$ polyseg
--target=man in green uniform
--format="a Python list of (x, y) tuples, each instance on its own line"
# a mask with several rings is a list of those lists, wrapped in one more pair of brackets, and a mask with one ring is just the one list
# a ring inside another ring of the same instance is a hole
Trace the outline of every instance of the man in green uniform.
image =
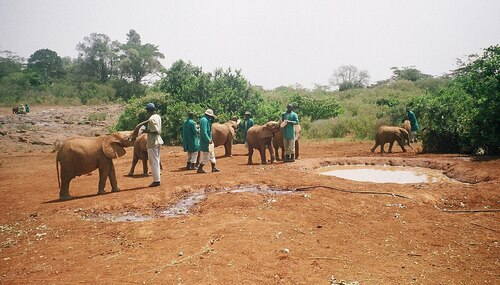
[(418, 141), (417, 134), (418, 129), (419, 131), (419, 127), (418, 122), (414, 113), (409, 106), (408, 108), (407, 106), (408, 117), (410, 121), (411, 127), (410, 137), (410, 141), (411, 143), (416, 142)]
[(282, 115), (281, 119), (286, 125), (283, 130), (283, 143), (285, 150), (285, 155), (284, 162), (295, 162), (295, 125), (299, 124), (298, 116), (293, 110), (293, 105), (287, 104), (287, 110)]
[(212, 132), (211, 130), (212, 124), (216, 117), (212, 109), (206, 109), (204, 116), (200, 120), (200, 143), (199, 148), (201, 155), (200, 164), (198, 168), (197, 173), (207, 173), (202, 167), (210, 160), (212, 167), (212, 172), (217, 172), (221, 171), (216, 167), (216, 162), (214, 150), (214, 144), (212, 140)]
[(248, 150), (247, 136), (247, 132), (254, 124), (254, 123), (253, 119), (250, 118), (251, 114), (249, 111), (246, 111), (244, 115), (244, 120), (242, 124), (241, 122), (241, 126), (242, 138), (245, 144), (245, 146)]
[(182, 138), (184, 151), (187, 152), (187, 163), (186, 170), (192, 170), (196, 169), (195, 165), (197, 160), (199, 147), (198, 131), (196, 125), (194, 121), (194, 113), (189, 111), (188, 117), (183, 126), (183, 134)]

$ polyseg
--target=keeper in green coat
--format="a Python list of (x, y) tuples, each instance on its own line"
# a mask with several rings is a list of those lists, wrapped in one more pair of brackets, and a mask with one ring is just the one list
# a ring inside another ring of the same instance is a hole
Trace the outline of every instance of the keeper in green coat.
[(196, 169), (196, 163), (198, 156), (199, 145), (198, 132), (197, 126), (194, 120), (194, 113), (189, 111), (188, 117), (183, 125), (183, 133), (182, 138), (184, 151), (187, 152), (187, 163), (186, 170), (192, 170)]
[(405, 109), (407, 110), (407, 115), (410, 121), (411, 127), (410, 138), (409, 138), (412, 143), (418, 141), (417, 134), (418, 129), (419, 131), (419, 126), (418, 122), (414, 113), (409, 106)]
[(293, 105), (288, 103), (287, 110), (282, 115), (281, 120), (287, 123), (283, 130), (283, 144), (285, 151), (285, 158), (282, 160), (285, 162), (295, 162), (295, 125), (299, 124), (298, 116), (293, 110)]
[(249, 111), (246, 111), (244, 115), (244, 120), (241, 124), (241, 126), (242, 138), (245, 144), (245, 146), (248, 150), (247, 136), (247, 132), (254, 124), (254, 123), (253, 119), (250, 118), (251, 114)]
[(212, 138), (212, 134), (211, 127), (212, 129), (212, 124), (216, 118), (216, 117), (212, 109), (206, 109), (204, 116), (200, 120), (200, 142), (199, 149), (201, 153), (200, 164), (198, 168), (197, 173), (207, 173), (202, 167), (210, 160), (212, 167), (212, 172), (217, 172), (221, 171), (216, 167), (216, 160), (214, 150), (214, 144)]

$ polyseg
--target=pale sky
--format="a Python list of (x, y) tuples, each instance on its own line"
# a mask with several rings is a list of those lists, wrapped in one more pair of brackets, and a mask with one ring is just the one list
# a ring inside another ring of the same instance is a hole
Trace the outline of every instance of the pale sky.
[(92, 33), (102, 33), (124, 44), (128, 30), (133, 29), (140, 34), (142, 42), (157, 45), (166, 58), (162, 62), (167, 69), (176, 60), (188, 61), (208, 72), (218, 67), (240, 69), (245, 77), (254, 85), (260, 85), (267, 89), (297, 84), (311, 89), (315, 84), (326, 85), (334, 70), (340, 66), (350, 64), (369, 72), (372, 82), (389, 78), (392, 74), (390, 67), (414, 66), (426, 74), (441, 75), (456, 68), (456, 59), (475, 53), (480, 53), (482, 49), (500, 43), (500, 0), (353, 0), (349, 1), (303, 0), (222, 0), (218, 1), (206, 0), (145, 0), (141, 1), (121, 0), (0, 0), (0, 50), (9, 50), (26, 59), (37, 50), (47, 48), (56, 52), (62, 57), (77, 57), (76, 45)]

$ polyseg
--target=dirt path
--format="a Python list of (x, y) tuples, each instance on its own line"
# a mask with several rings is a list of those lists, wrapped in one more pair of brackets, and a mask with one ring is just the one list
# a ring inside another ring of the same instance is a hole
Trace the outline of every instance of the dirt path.
[[(478, 160), (467, 156), (451, 155), (417, 155), (413, 152), (375, 155), (370, 152), (372, 142), (350, 142), (306, 141), (301, 146), (301, 159), (292, 164), (246, 165), (245, 148), (236, 144), (232, 158), (217, 157), (220, 173), (197, 174), (185, 171), (185, 156), (180, 147), (162, 147), (162, 186), (148, 189), (151, 177), (126, 177), (131, 163), (132, 149), (115, 161), (121, 192), (97, 196), (97, 172), (72, 180), (70, 192), (77, 199), (59, 203), (52, 139), (63, 139), (75, 134), (92, 135), (104, 133), (116, 118), (120, 106), (97, 107), (33, 109), (31, 129), (17, 133), (27, 121), (9, 114), (7, 109), (2, 109), (0, 144), (0, 283), (5, 284), (247, 284), (341, 284), (340, 280), (365, 284), (500, 284), (500, 220), (498, 212), (448, 213), (440, 210), (500, 209), (500, 160), (491, 158)], [(438, 169), (454, 179), (470, 183), (396, 184), (361, 183), (317, 174), (314, 170), (323, 165), (360, 163), (417, 166)], [(168, 218), (159, 216), (163, 210), (194, 194), (203, 195), (201, 201), (184, 215)], [(287, 190), (320, 185), (353, 191), (393, 192), (412, 199), (384, 195), (347, 193), (320, 187), (304, 191), (274, 193), (268, 189)], [(120, 215), (153, 217), (139, 222), (113, 222), (112, 218)], [(110, 113), (103, 122), (86, 123), (89, 113)], [(259, 186), (259, 193), (228, 192), (242, 186)], [(221, 155), (224, 149), (218, 148), (216, 152)], [(253, 161), (259, 161), (256, 153)]]

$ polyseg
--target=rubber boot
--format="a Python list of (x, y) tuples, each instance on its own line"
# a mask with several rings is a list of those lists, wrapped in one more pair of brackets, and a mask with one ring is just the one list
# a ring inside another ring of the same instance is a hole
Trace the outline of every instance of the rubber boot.
[(207, 173), (204, 169), (203, 171), (203, 166), (205, 165), (201, 164), (200, 164), (197, 170), (197, 173)]
[(216, 169), (215, 163), (210, 164), (212, 165), (212, 172), (220, 172), (220, 171), (217, 167)]
[(295, 155), (293, 154), (291, 154), (290, 157), (290, 162), (295, 162), (295, 157), (294, 159)]
[(285, 163), (291, 162), (290, 157), (290, 155), (285, 155), (285, 157), (283, 161)]
[(187, 162), (186, 170), (192, 170), (191, 165), (191, 163), (189, 162)]

